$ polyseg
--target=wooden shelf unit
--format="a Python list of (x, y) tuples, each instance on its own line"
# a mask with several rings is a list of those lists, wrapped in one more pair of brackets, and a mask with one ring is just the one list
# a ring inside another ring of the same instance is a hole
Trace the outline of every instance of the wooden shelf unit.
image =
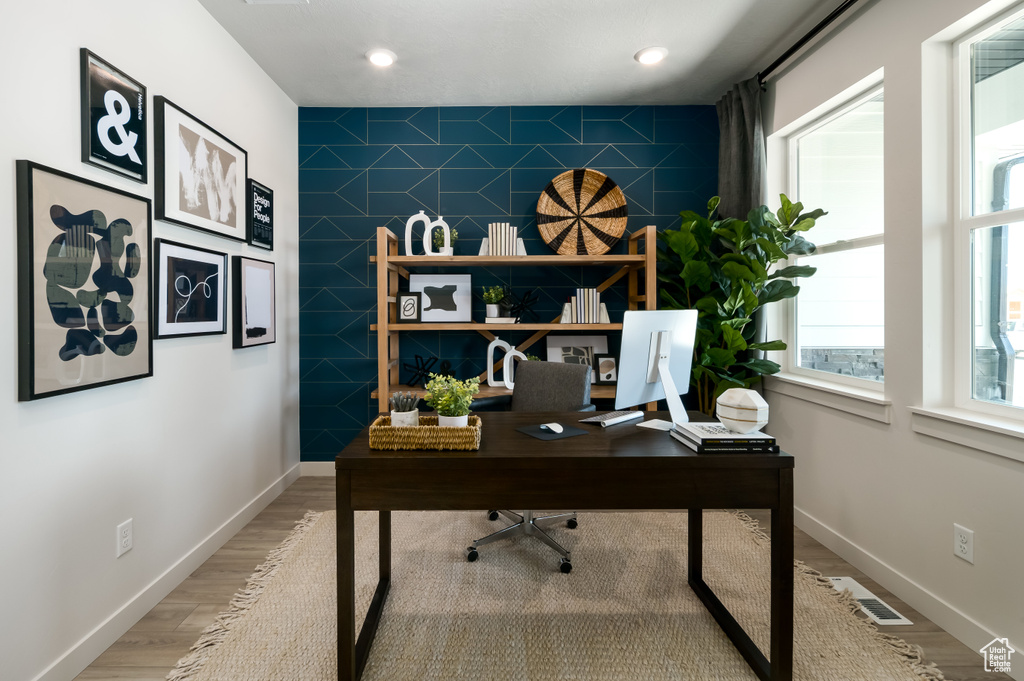
[[(379, 412), (389, 412), (388, 397), (395, 391), (411, 391), (421, 396), (425, 391), (399, 384), (399, 338), (402, 331), (476, 331), (489, 341), (504, 330), (535, 331), (527, 340), (517, 344), (517, 349), (524, 352), (552, 331), (592, 332), (621, 330), (622, 324), (561, 324), (558, 318), (546, 323), (494, 324), (472, 322), (460, 323), (398, 323), (396, 298), (401, 279), (408, 279), (412, 267), (445, 267), (464, 268), (506, 266), (601, 266), (615, 269), (596, 289), (602, 292), (626, 278), (628, 309), (657, 309), (656, 282), (656, 229), (652, 224), (630, 234), (627, 238), (628, 254), (592, 256), (536, 255), (518, 256), (399, 256), (399, 238), (386, 227), (377, 227), (376, 255), (369, 259), (377, 265), (377, 323), (370, 326), (377, 334), (378, 388), (371, 393), (371, 399), (377, 399)], [(592, 398), (613, 398), (616, 391), (614, 385), (593, 385)], [(481, 384), (480, 396), (506, 394), (508, 389)], [(495, 371), (503, 366), (503, 358), (495, 363)], [(642, 240), (644, 244), (642, 253), (639, 246)]]

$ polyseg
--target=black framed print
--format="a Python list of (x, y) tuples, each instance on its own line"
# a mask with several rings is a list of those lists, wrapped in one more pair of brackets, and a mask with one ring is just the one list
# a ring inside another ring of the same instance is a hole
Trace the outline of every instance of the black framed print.
[(421, 293), (421, 322), (471, 322), (471, 274), (410, 274), (409, 279), (409, 291)]
[(19, 400), (32, 400), (152, 376), (151, 245), (151, 200), (25, 160), (17, 160)]
[(233, 348), (240, 348), (276, 342), (275, 263), (241, 256), (233, 256)]
[(247, 217), (247, 240), (249, 244), (269, 250), (273, 250), (273, 232), (274, 226), (273, 213), (273, 191), (267, 187), (249, 178), (247, 185), (247, 200), (248, 204)]
[(81, 127), (82, 161), (144, 184), (148, 183), (148, 160), (147, 149), (148, 107), (146, 87), (85, 48), (80, 49), (81, 76)]
[(156, 269), (154, 310), (156, 315), (155, 334), (156, 339), (183, 336), (221, 334), (227, 333), (227, 254), (156, 238), (154, 260)]
[(156, 218), (242, 241), (246, 239), (246, 205), (247, 153), (228, 139), (162, 96), (154, 97), (155, 140), (155, 169), (156, 179), (155, 196)]
[(596, 384), (601, 385), (608, 385), (617, 383), (617, 358), (612, 355), (605, 355), (597, 354), (594, 360), (594, 373), (596, 377)]
[(397, 294), (397, 318), (399, 322), (421, 322), (421, 293), (417, 292), (401, 292)]

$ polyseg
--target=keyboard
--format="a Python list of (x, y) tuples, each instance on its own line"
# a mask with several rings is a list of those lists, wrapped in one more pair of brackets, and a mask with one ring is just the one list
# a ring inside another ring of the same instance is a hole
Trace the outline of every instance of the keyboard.
[(585, 418), (580, 420), (581, 423), (599, 423), (603, 427), (614, 425), (628, 421), (643, 418), (643, 411), (612, 411), (606, 413)]

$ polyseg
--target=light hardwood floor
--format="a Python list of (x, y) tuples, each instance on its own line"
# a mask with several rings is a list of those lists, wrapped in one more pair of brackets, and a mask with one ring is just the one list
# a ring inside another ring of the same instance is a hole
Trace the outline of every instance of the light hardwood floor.
[[(233, 595), (242, 588), (255, 567), (284, 539), (307, 510), (326, 511), (335, 509), (334, 477), (301, 477), (273, 502), (76, 678), (78, 680), (161, 681), (219, 613), (226, 610)], [(823, 574), (831, 576), (851, 576), (916, 624), (910, 626), (880, 627), (886, 633), (891, 633), (923, 648), (926, 661), (936, 663), (949, 681), (1012, 681), (1007, 675), (984, 672), (980, 655), (962, 644), (870, 579), (797, 528), (795, 540), (796, 557)], [(758, 519), (767, 532), (768, 513), (753, 511), (749, 514)]]

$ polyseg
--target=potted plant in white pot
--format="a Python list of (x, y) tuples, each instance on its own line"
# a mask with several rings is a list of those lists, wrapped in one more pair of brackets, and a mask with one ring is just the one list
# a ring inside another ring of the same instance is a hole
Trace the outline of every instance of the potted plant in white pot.
[(506, 292), (503, 285), (494, 285), (496, 286), (483, 287), (483, 298), (485, 303), (486, 317), (491, 318), (496, 318), (502, 316), (500, 303), (506, 298)]
[(414, 427), (419, 425), (419, 412), (417, 406), (418, 398), (413, 392), (408, 392), (404, 394), (399, 392), (394, 394), (390, 397), (391, 411), (391, 425), (394, 427)]
[(447, 376), (430, 373), (431, 379), (425, 386), (427, 393), (424, 397), (424, 401), (438, 412), (438, 426), (464, 427), (468, 425), (468, 416), (473, 396), (479, 391), (479, 377), (474, 377), (463, 381)]

